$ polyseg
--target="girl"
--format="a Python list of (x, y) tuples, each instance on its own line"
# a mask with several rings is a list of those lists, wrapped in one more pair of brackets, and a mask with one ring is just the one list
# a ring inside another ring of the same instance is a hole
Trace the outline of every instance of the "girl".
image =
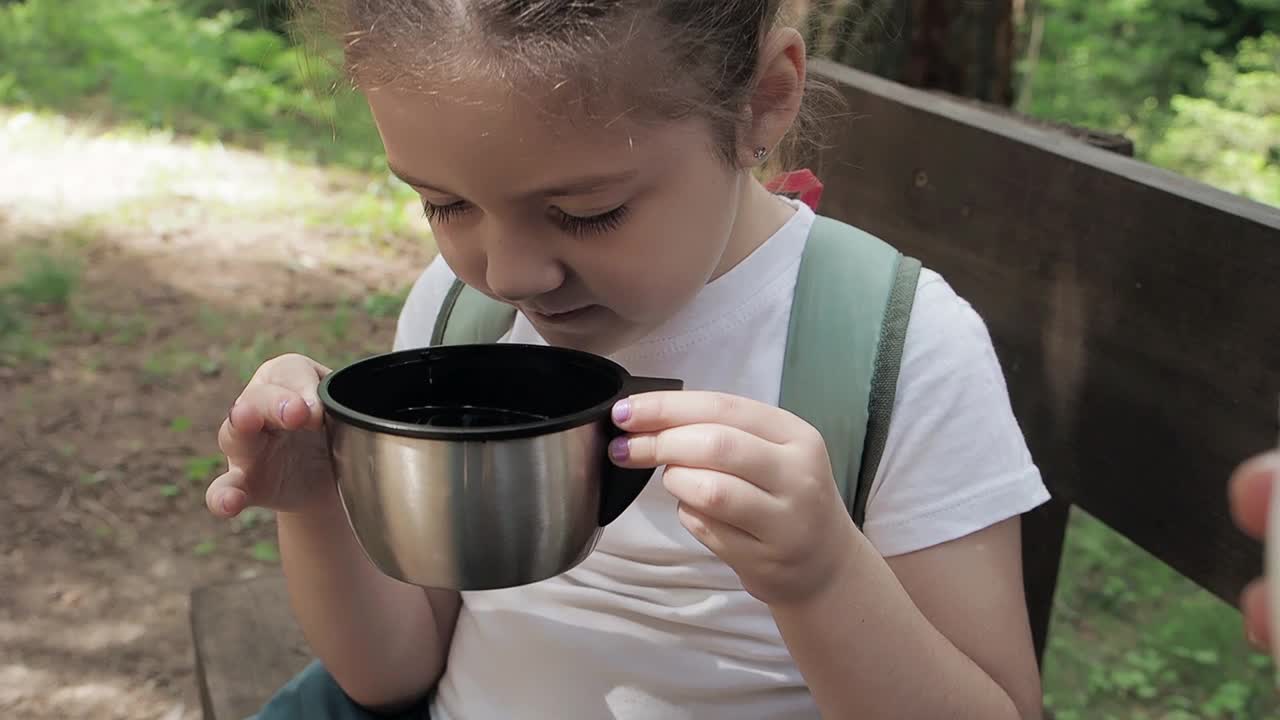
[(210, 511), (231, 518), (251, 504), (276, 510), (281, 550), (295, 614), (320, 662), (271, 701), (267, 717), (351, 717), (384, 714), (439, 718), (978, 718), (992, 720), (1039, 717), (1040, 691), (1021, 585), (1018, 516), (1047, 498), (1010, 407), (1000, 370), (983, 322), (935, 272), (922, 273), (907, 334), (889, 434), (861, 527), (854, 525), (834, 486), (822, 436), (776, 403), (798, 261), (815, 216), (810, 208), (770, 193), (753, 173), (799, 122), (807, 83), (805, 43), (779, 19), (779, 0), (338, 0), (308, 4), (345, 40), (345, 67), (368, 101), (393, 171), (419, 193), (441, 253), (414, 286), (399, 321), (395, 348), (428, 345), (437, 311), (454, 278), (519, 310), (505, 341), (564, 345), (609, 356), (637, 374), (682, 378), (686, 392), (635, 396), (615, 407), (614, 418), (630, 439), (613, 447), (617, 463), (665, 468), (579, 567), (548, 581), (505, 590), (460, 594), (405, 586), (378, 573), (364, 558), (343, 516), (325, 459), (317, 385), (328, 369), (303, 356), (284, 356), (263, 364), (234, 405), (218, 436), (230, 468), (207, 489)]

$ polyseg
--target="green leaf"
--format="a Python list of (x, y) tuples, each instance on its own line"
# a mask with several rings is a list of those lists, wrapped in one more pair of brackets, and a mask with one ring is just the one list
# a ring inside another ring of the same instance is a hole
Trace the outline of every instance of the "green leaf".
[(218, 358), (210, 356), (203, 359), (199, 363), (198, 368), (201, 374), (208, 376), (216, 375), (222, 370), (222, 361)]
[(1234, 717), (1247, 709), (1252, 692), (1250, 687), (1238, 681), (1230, 680), (1219, 686), (1211, 699), (1204, 705), (1203, 709), (1208, 715), (1216, 717), (1223, 713), (1227, 713)]
[(184, 432), (189, 430), (192, 424), (190, 419), (182, 416), (180, 416), (173, 419), (170, 425), (170, 429), (175, 432)]
[(212, 455), (193, 458), (187, 461), (185, 472), (187, 480), (197, 483), (203, 482), (211, 478), (223, 463), (223, 457), (219, 455)]
[(390, 293), (380, 292), (367, 297), (363, 303), (366, 313), (372, 317), (379, 318), (391, 317), (399, 313), (407, 296), (407, 291), (400, 293)]
[(177, 485), (171, 484), (166, 484), (160, 487), (161, 494), (166, 497), (175, 497), (180, 493), (180, 489)]
[(1220, 659), (1219, 654), (1213, 650), (1198, 650), (1192, 653), (1192, 659), (1196, 662), (1203, 665), (1215, 665), (1219, 663)]
[(198, 557), (203, 557), (212, 554), (216, 549), (216, 543), (212, 540), (204, 540), (193, 548), (193, 554)]
[(267, 520), (272, 519), (272, 511), (259, 507), (250, 507), (242, 511), (239, 516), (235, 519), (240, 529), (250, 529)]
[(267, 541), (259, 541), (253, 545), (250, 552), (251, 556), (258, 561), (266, 563), (278, 563), (280, 559), (278, 550), (274, 542)]

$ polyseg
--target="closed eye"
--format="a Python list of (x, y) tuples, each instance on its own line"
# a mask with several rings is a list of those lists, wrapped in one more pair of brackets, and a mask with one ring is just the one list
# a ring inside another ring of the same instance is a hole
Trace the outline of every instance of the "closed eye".
[(443, 205), (434, 204), (424, 200), (423, 203), (424, 214), (428, 221), (435, 223), (445, 223), (453, 219), (458, 215), (465, 212), (470, 209), (470, 205), (464, 201), (458, 201)]
[(577, 236), (607, 233), (617, 229), (624, 221), (628, 213), (628, 206), (622, 205), (614, 209), (600, 214), (585, 217), (571, 215), (557, 209), (558, 222), (563, 230), (568, 233)]
[[(607, 233), (617, 229), (627, 217), (629, 210), (627, 205), (621, 205), (609, 211), (590, 216), (571, 215), (557, 208), (553, 208), (553, 218), (562, 231), (575, 236)], [(424, 200), (422, 204), (425, 217), (432, 223), (447, 223), (474, 208), (471, 204), (462, 200), (447, 204), (437, 204)]]

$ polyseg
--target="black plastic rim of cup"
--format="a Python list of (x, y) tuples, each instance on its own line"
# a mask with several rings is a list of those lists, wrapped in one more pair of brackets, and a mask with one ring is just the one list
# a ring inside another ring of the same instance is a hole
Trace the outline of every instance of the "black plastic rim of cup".
[[(411, 438), (450, 441), (489, 441), (527, 438), (552, 434), (605, 419), (612, 424), (611, 413), (614, 404), (630, 394), (632, 376), (620, 365), (602, 356), (566, 348), (518, 343), (458, 344), (400, 350), (366, 357), (329, 373), (318, 385), (318, 395), (325, 409), (345, 424), (371, 432)], [(537, 421), (485, 427), (436, 426), (399, 421), (362, 412), (333, 398), (331, 385), (370, 368), (388, 365), (402, 359), (406, 361), (433, 354), (461, 354), (478, 352), (513, 355), (530, 354), (546, 357), (558, 355), (566, 367), (586, 366), (616, 379), (616, 389), (610, 396), (583, 409)]]

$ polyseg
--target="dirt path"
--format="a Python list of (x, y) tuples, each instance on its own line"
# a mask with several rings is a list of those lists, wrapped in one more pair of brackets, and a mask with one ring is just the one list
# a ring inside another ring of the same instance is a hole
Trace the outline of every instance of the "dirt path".
[[(233, 523), (217, 522), (203, 508), (203, 488), (220, 464), (214, 434), (228, 404), (260, 361), (283, 350), (301, 350), (334, 365), (390, 346), (397, 298), (433, 254), (424, 227), (403, 204), (369, 194), (367, 178), (297, 166), (256, 154), (196, 147), (158, 137), (122, 137), (89, 130), (55, 119), (0, 115), (0, 285), (14, 286), (20, 329), (0, 323), (0, 718), (103, 718), (199, 718), (187, 617), (188, 593), (195, 585), (254, 575), (276, 562), (272, 518), (261, 513)], [(360, 227), (387, 231), (375, 239)]]

